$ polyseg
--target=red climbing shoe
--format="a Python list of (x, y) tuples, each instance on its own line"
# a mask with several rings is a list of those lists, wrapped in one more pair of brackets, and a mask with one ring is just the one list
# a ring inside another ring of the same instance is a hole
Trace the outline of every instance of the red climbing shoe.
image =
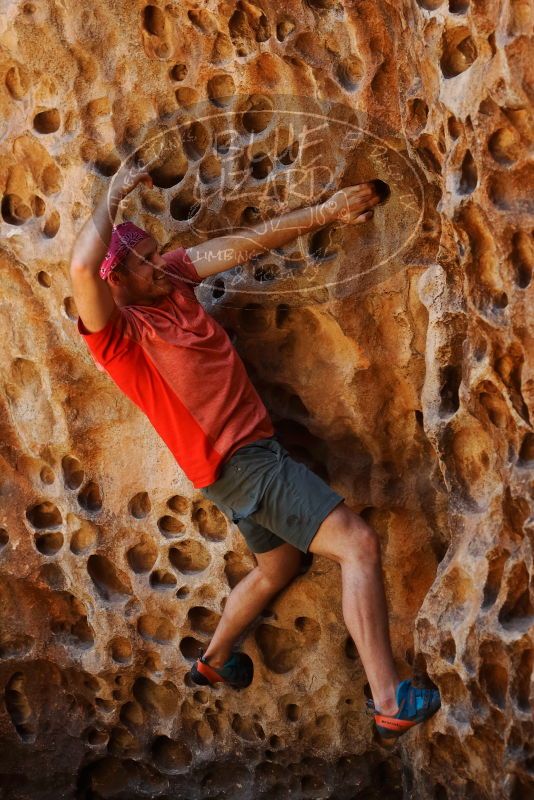
[(254, 669), (252, 660), (247, 654), (240, 652), (234, 652), (226, 663), (221, 668), (216, 668), (209, 665), (203, 655), (202, 649), (200, 655), (191, 670), (191, 678), (193, 682), (199, 685), (213, 685), (218, 682), (222, 682), (236, 689), (247, 688), (253, 680)]

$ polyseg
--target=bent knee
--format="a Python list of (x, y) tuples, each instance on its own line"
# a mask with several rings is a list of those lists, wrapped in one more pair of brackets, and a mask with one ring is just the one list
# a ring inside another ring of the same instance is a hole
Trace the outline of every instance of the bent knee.
[(330, 516), (321, 527), (311, 545), (310, 550), (335, 560), (339, 563), (356, 560), (365, 562), (376, 561), (380, 560), (380, 540), (377, 533), (361, 516), (354, 512), (342, 503)]
[(352, 558), (366, 561), (366, 562), (379, 560), (381, 552), (380, 543), (380, 539), (377, 532), (369, 525), (359, 515), (355, 514), (355, 519), (349, 527), (348, 533), (349, 545), (347, 548), (347, 558)]

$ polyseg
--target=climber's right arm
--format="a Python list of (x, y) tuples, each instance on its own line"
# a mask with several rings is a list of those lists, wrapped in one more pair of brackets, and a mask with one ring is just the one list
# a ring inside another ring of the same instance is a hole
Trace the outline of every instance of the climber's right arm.
[(115, 306), (115, 301), (106, 280), (102, 279), (99, 274), (100, 265), (107, 252), (118, 207), (120, 203), (135, 187), (141, 181), (151, 184), (152, 180), (147, 172), (134, 172), (122, 166), (113, 180), (113, 190), (111, 194), (106, 193), (100, 200), (91, 216), (84, 225), (75, 242), (71, 255), (70, 272), (73, 294), (77, 310), (86, 328), (92, 332), (101, 330), (107, 323)]

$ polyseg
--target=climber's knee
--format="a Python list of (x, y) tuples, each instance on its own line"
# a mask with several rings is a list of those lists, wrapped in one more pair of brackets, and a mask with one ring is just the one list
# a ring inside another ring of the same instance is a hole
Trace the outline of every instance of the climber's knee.
[(363, 518), (349, 508), (343, 501), (324, 519), (311, 543), (309, 548), (310, 552), (321, 555), (336, 561), (340, 564), (353, 561), (369, 563), (371, 561), (377, 561), (380, 557), (380, 542), (377, 534), (372, 527), (367, 524)]

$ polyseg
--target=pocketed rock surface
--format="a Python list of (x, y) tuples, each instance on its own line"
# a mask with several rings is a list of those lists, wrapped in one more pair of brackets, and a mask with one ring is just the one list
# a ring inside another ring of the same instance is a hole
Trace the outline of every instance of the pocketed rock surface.
[[(532, 575), (534, 437), (532, 179), (530, 106), (532, 8), (525, 0), (285, 1), (248, 0), (196, 3), (50, 3), (6, 2), (0, 22), (1, 370), (0, 795), (7, 800), (138, 800), (365, 798), (516, 800), (533, 797), (532, 665), (534, 661)], [(366, 677), (342, 618), (339, 565), (320, 557), (290, 584), (252, 625), (241, 645), (256, 663), (254, 683), (243, 692), (195, 687), (187, 676), (198, 649), (209, 641), (231, 588), (256, 565), (237, 528), (192, 487), (142, 413), (98, 370), (78, 332), (68, 270), (73, 239), (121, 162), (135, 152), (149, 164), (155, 188), (140, 188), (123, 203), (121, 215), (150, 230), (164, 249), (191, 244), (328, 197), (335, 189), (376, 176), (390, 183), (392, 197), (365, 226), (332, 224), (206, 282), (196, 290), (200, 301), (228, 330), (290, 453), (322, 475), (380, 535), (394, 651), (400, 676), (430, 677), (442, 692), (442, 709), (425, 725), (407, 734), (392, 753), (380, 749), (364, 709)]]

